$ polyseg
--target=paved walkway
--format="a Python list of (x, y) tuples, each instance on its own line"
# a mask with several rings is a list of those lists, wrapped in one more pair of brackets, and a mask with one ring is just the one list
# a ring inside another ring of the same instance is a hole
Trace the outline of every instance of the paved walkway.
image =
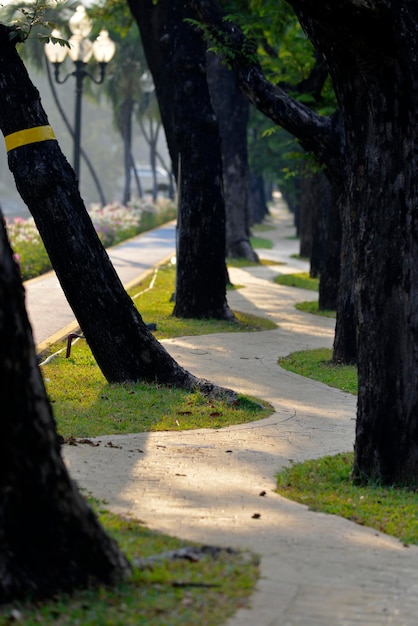
[(228, 621), (228, 626), (360, 626), (377, 625), (416, 626), (418, 619), (418, 547), (406, 548), (395, 539), (337, 517), (313, 512), (274, 493), (275, 472), (290, 462), (349, 450), (353, 448), (356, 400), (353, 396), (286, 372), (277, 366), (277, 358), (295, 350), (332, 345), (334, 321), (295, 311), (294, 302), (317, 297), (310, 292), (276, 285), (270, 280), (278, 272), (305, 271), (308, 265), (291, 257), (297, 250), (291, 216), (282, 208), (274, 212), (275, 230), (262, 233), (274, 241), (274, 248), (260, 254), (287, 264), (230, 270), (232, 281), (243, 288), (229, 293), (228, 300), (233, 309), (265, 315), (279, 324), (277, 330), (245, 334), (224, 334), (168, 340), (163, 343), (171, 354), (191, 372), (240, 391), (262, 397), (273, 404), (275, 411), (271, 417), (254, 423), (217, 430), (180, 431), (121, 436), (98, 437), (99, 446), (64, 447), (64, 455), (74, 480), (98, 497), (105, 499), (112, 510), (137, 517), (154, 529), (198, 542), (250, 549), (261, 556), (261, 578), (247, 608), (242, 608)]

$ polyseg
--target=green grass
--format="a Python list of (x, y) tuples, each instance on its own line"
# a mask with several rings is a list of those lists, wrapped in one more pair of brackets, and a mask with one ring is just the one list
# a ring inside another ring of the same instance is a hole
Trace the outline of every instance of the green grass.
[[(376, 485), (359, 486), (350, 479), (353, 465), (353, 452), (348, 452), (294, 464), (277, 474), (277, 491), (285, 497), (306, 505), (313, 510), (337, 515), (396, 537), (406, 544), (418, 544), (418, 494), (406, 488), (384, 487)], [(279, 360), (279, 366), (305, 377), (311, 378), (353, 394), (357, 394), (357, 374), (355, 366), (335, 365), (331, 363), (332, 351), (327, 348), (294, 353)]]
[(418, 544), (418, 494), (414, 491), (401, 488), (374, 486), (359, 486), (354, 484), (350, 477), (353, 464), (353, 454), (351, 452), (295, 464), (277, 474), (277, 490), (281, 495), (306, 505), (313, 510), (337, 515), (396, 537), (406, 544)]
[(274, 282), (277, 284), (282, 285), (307, 289), (309, 290), (318, 291), (319, 287), (319, 279), (310, 277), (309, 273), (301, 272), (303, 273), (292, 274), (288, 274), (280, 275), (274, 278)]
[[(134, 567), (133, 574), (130, 580), (118, 586), (83, 590), (70, 595), (61, 595), (48, 602), (28, 603), (16, 603), (2, 606), (0, 610), (0, 626), (5, 626), (15, 621), (26, 626), (74, 626), (78, 624), (84, 626), (193, 626), (200, 624), (217, 626), (222, 623), (240, 607), (246, 604), (258, 577), (258, 562), (256, 556), (243, 552), (221, 550), (213, 556), (203, 554), (201, 559), (195, 562), (184, 559), (163, 559), (145, 567)], [(99, 518), (108, 533), (114, 537), (131, 562), (188, 546), (197, 545), (149, 530), (139, 522), (109, 513), (103, 506), (95, 501), (94, 506), (99, 512)], [(19, 613), (12, 617), (13, 610)]]
[(268, 239), (260, 237), (255, 236), (251, 236), (250, 239), (251, 244), (253, 248), (262, 249), (272, 249), (273, 245), (272, 241)]
[[(239, 323), (213, 319), (189, 319), (177, 318), (172, 315), (174, 304), (171, 299), (175, 289), (175, 268), (171, 265), (160, 266), (154, 276), (150, 276), (136, 287), (128, 292), (134, 300), (145, 322), (146, 323), (157, 323), (157, 329), (154, 335), (159, 340), (170, 337), (189, 336), (226, 332), (252, 332), (277, 328), (275, 324), (268, 319), (233, 311)], [(152, 289), (146, 291), (152, 282)]]
[(217, 428), (249, 422), (267, 417), (273, 411), (268, 405), (249, 397), (239, 396), (237, 403), (218, 400), (208, 400), (199, 392), (192, 393), (175, 387), (143, 383), (111, 384), (107, 383), (96, 363), (89, 348), (84, 340), (80, 340), (72, 346), (70, 358), (66, 359), (65, 350), (41, 367), (48, 394), (52, 403), (59, 434), (66, 439), (73, 437), (92, 437), (107, 434), (119, 434), (171, 430), (184, 430), (202, 428)]
[(354, 365), (347, 366), (332, 363), (332, 351), (329, 349), (322, 348), (312, 350), (295, 352), (278, 360), (278, 364), (285, 369), (305, 377), (310, 378), (331, 386), (353, 394), (357, 394), (357, 369)]
[[(65, 439), (100, 436), (106, 434), (122, 434), (162, 430), (184, 430), (202, 428), (217, 428), (259, 420), (271, 414), (272, 408), (261, 401), (241, 395), (236, 403), (231, 403), (226, 400), (208, 400), (199, 392), (192, 393), (175, 387), (143, 383), (109, 384), (99, 369), (85, 340), (81, 339), (72, 344), (70, 358), (65, 357), (64, 343), (48, 348), (48, 354), (56, 352), (56, 356), (41, 366), (48, 394), (52, 404), (59, 434)], [(277, 327), (271, 321), (235, 312), (238, 322), (213, 320), (180, 319), (172, 316), (173, 302), (169, 301), (174, 289), (175, 272), (172, 265), (163, 266), (130, 292), (146, 323), (157, 323), (156, 339), (226, 332), (256, 332)]]
[(295, 304), (295, 309), (312, 314), (318, 315), (326, 317), (335, 318), (336, 316), (336, 311), (334, 310), (324, 309), (320, 310), (319, 307), (318, 301), (305, 301), (307, 302), (302, 302)]

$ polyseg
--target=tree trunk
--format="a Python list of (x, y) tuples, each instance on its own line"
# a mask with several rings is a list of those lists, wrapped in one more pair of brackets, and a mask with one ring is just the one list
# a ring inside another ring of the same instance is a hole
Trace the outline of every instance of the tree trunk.
[[(387, 484), (404, 483), (418, 486), (418, 219), (416, 201), (418, 80), (416, 54), (418, 26), (418, 9), (416, 3), (385, 0), (378, 2), (336, 2), (312, 3), (307, 1), (291, 0), (307, 31), (327, 60), (344, 120), (345, 144), (344, 148), (347, 212), (344, 223), (349, 224), (348, 238), (353, 242), (353, 264), (355, 308), (357, 322), (359, 389), (355, 452), (354, 477), (359, 480), (377, 480)], [(333, 27), (326, 27), (329, 16), (334, 16)]]
[[(342, 272), (341, 261), (341, 252), (342, 228), (340, 210), (340, 194), (335, 184), (335, 180), (331, 180), (331, 185), (326, 179), (329, 204), (325, 245), (326, 244), (323, 267), (321, 272), (319, 290), (319, 309), (338, 310), (338, 297), (340, 286), (340, 279)], [(345, 363), (351, 362), (351, 352), (349, 359), (347, 354), (341, 353), (341, 361)], [(347, 290), (352, 288), (352, 284), (344, 283), (343, 288)], [(344, 274), (345, 281), (352, 274)], [(350, 320), (346, 320), (352, 324), (354, 320), (352, 315)], [(344, 321), (340, 318), (337, 323), (337, 326)]]
[(129, 97), (120, 104), (118, 118), (119, 127), (123, 143), (124, 163), (124, 171), (125, 175), (124, 179), (124, 188), (122, 202), (125, 206), (131, 201), (131, 181), (132, 177), (131, 173), (132, 161), (132, 127), (133, 105), (132, 97)]
[(238, 87), (234, 72), (222, 64), (218, 56), (212, 53), (207, 53), (207, 73), (211, 99), (218, 121), (220, 130), (226, 217), (226, 253), (229, 258), (243, 258), (258, 263), (258, 257), (252, 247), (250, 240), (248, 200), (248, 179), (249, 175), (247, 151), (247, 128), (249, 116), (249, 103)]
[[(95, 231), (80, 195), (74, 173), (55, 140), (44, 140), (19, 146), (8, 151), (8, 161), (19, 192), (31, 212), (64, 292), (101, 370), (109, 382), (121, 382), (141, 379), (173, 384), (190, 389), (197, 387), (210, 391), (211, 384), (200, 380), (179, 366), (147, 328), (120, 281)], [(9, 41), (9, 29), (0, 24), (0, 127), (5, 137), (22, 130), (48, 126), (48, 119), (41, 105), (39, 94), (33, 85), (13, 45)], [(214, 393), (220, 390), (213, 386)]]
[(330, 186), (325, 174), (321, 173), (316, 175), (318, 180), (317, 189), (317, 193), (315, 197), (315, 203), (313, 208), (312, 225), (312, 247), (310, 257), (310, 273), (312, 277), (319, 277), (324, 269), (325, 265), (329, 216), (331, 209), (331, 204), (332, 200), (330, 190)]
[(70, 478), (62, 459), (52, 411), (38, 366), (30, 325), (25, 309), (23, 289), (7, 238), (2, 216), (0, 211), (0, 354), (0, 393), (3, 405), (0, 425), (0, 604), (24, 597), (36, 598), (49, 597), (61, 591), (68, 591), (93, 584), (111, 584), (119, 581), (129, 573), (130, 567), (114, 541), (109, 538)]
[(301, 257), (310, 258), (312, 250), (313, 240), (313, 217), (316, 207), (315, 189), (317, 184), (317, 180), (315, 176), (304, 175), (301, 181), (301, 192), (299, 209), (300, 211), (300, 221), (299, 236), (300, 240), (299, 245), (299, 253)]
[[(174, 315), (182, 317), (234, 319), (226, 301), (225, 231), (225, 213), (222, 178), (222, 168), (218, 125), (211, 105), (205, 70), (206, 60), (206, 47), (197, 29), (186, 22), (193, 14), (181, 0), (160, 0), (156, 5), (150, 0), (130, 0), (129, 5), (140, 30), (143, 45), (149, 67), (152, 73), (169, 150), (179, 189), (179, 208), (177, 274)], [(179, 164), (181, 155), (181, 177)]]
[(265, 190), (264, 179), (262, 175), (251, 172), (249, 173), (248, 188), (249, 220), (251, 226), (255, 224), (261, 224), (269, 212), (265, 195)]

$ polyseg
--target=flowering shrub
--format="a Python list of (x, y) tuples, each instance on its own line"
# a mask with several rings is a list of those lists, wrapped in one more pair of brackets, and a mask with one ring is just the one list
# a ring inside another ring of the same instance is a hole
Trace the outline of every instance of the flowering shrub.
[[(90, 207), (89, 214), (100, 239), (105, 247), (109, 247), (138, 234), (147, 231), (175, 218), (176, 214), (176, 206), (170, 199), (160, 199), (154, 204), (139, 200), (127, 206), (114, 202), (105, 206), (95, 204)], [(33, 219), (14, 218), (13, 222), (6, 219), (6, 225), (15, 260), (19, 264), (22, 280), (27, 280), (53, 269)]]

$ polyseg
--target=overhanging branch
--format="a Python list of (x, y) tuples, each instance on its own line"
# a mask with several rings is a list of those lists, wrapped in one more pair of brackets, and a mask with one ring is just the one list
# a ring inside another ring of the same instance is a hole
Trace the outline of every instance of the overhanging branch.
[(224, 19), (224, 15), (214, 0), (188, 0), (207, 36), (212, 41), (217, 52), (223, 55), (229, 66), (235, 71), (240, 89), (258, 110), (289, 132), (299, 141), (306, 151), (313, 152), (321, 163), (333, 167), (339, 154), (339, 134), (335, 130), (332, 118), (319, 115), (302, 103), (294, 99), (282, 88), (273, 84), (267, 80), (261, 67), (254, 55), (254, 45), (233, 22)]

